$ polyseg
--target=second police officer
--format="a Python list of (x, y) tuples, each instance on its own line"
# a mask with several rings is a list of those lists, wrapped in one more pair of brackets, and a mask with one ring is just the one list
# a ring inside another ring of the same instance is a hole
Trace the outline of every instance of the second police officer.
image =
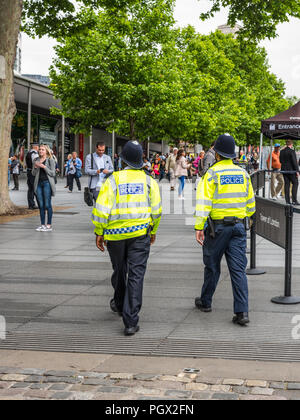
[(103, 252), (106, 244), (113, 267), (112, 284), (115, 292), (110, 304), (112, 310), (122, 316), (125, 327), (124, 335), (133, 335), (139, 331), (139, 314), (142, 304), (143, 282), (150, 251), (150, 246), (154, 243), (162, 212), (161, 199), (158, 185), (156, 181), (142, 170), (144, 165), (143, 158), (143, 149), (137, 141), (128, 141), (121, 154), (124, 170), (113, 173), (102, 186), (93, 210), (92, 219), (95, 226), (96, 242), (97, 247)]
[(244, 326), (249, 322), (248, 311), (248, 284), (245, 270), (247, 265), (246, 250), (246, 231), (249, 227), (249, 219), (255, 212), (255, 198), (250, 178), (246, 171), (233, 164), (232, 159), (236, 157), (235, 150), (235, 139), (228, 134), (219, 136), (214, 146), (217, 163), (210, 167), (205, 176), (199, 184), (197, 189), (196, 218), (195, 228), (197, 242), (203, 246), (203, 259), (205, 267), (204, 274), (204, 282), (201, 295), (195, 299), (195, 306), (204, 312), (211, 312), (212, 299), (219, 280), (221, 269), (221, 258), (225, 255), (231, 279), (234, 299), (234, 313), (233, 322)]

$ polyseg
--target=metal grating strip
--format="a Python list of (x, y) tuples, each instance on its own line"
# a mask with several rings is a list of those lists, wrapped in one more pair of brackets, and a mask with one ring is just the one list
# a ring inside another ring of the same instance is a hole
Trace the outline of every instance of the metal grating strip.
[(74, 335), (21, 333), (15, 332), (7, 334), (7, 339), (0, 341), (0, 349), (6, 349), (84, 353), (120, 354), (133, 355), (185, 357), (234, 359), (289, 362), (300, 362), (300, 346), (296, 343), (273, 343), (261, 342), (253, 343), (226, 341), (189, 340), (138, 338), (137, 336), (131, 337), (82, 336)]

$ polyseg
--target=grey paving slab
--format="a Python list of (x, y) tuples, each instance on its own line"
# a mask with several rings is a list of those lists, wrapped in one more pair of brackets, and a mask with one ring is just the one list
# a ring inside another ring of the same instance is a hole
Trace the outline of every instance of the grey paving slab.
[[(0, 340), (0, 347), (80, 352), (146, 354), (201, 357), (252, 358), (300, 360), (300, 342), (292, 338), (293, 318), (300, 312), (300, 305), (292, 306), (275, 305), (269, 300), (274, 296), (282, 294), (284, 289), (284, 251), (261, 238), (257, 238), (257, 265), (266, 267), (267, 275), (249, 277), (250, 315), (251, 322), (247, 328), (240, 328), (232, 323), (233, 302), (230, 278), (226, 264), (222, 261), (222, 273), (213, 302), (213, 313), (205, 314), (194, 308), (194, 298), (200, 294), (203, 280), (202, 248), (195, 242), (192, 222), (193, 210), (191, 197), (195, 194), (187, 191), (187, 199), (184, 204), (185, 214), (165, 214), (156, 242), (152, 249), (145, 278), (143, 306), (140, 315), (140, 333), (130, 339), (123, 337), (123, 325), (120, 317), (110, 311), (109, 302), (112, 296), (111, 277), (111, 265), (107, 252), (103, 254), (97, 251), (90, 218), (91, 210), (84, 205), (82, 193), (67, 194), (59, 180), (57, 196), (53, 199), (54, 205), (71, 205), (72, 209), (65, 210), (78, 213), (74, 215), (54, 214), (54, 231), (46, 236), (33, 231), (39, 222), (38, 216), (0, 224), (0, 315), (5, 316), (10, 337), (4, 342)], [(294, 294), (300, 294), (300, 216), (295, 216), (292, 288)], [(23, 179), (19, 194), (14, 193), (13, 198), (21, 205), (26, 203), (26, 189)], [(169, 184), (162, 185), (164, 207), (168, 208), (167, 201)], [(179, 213), (180, 207), (175, 199), (170, 208)]]

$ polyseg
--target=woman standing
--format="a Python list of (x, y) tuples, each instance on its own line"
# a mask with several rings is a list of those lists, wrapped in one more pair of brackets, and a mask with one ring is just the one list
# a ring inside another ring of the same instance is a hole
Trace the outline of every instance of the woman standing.
[[(36, 231), (52, 231), (52, 215), (53, 213), (51, 201), (51, 197), (55, 195), (55, 174), (56, 176), (55, 162), (53, 158), (50, 150), (47, 145), (40, 145), (39, 150), (39, 157), (34, 160), (33, 165), (32, 173), (35, 177), (34, 182), (34, 191), (36, 195), (38, 201), (40, 213), (41, 226), (36, 229)], [(46, 210), (47, 212), (47, 225), (45, 224), (46, 218)]]
[(176, 162), (175, 175), (178, 179), (179, 181), (178, 198), (184, 200), (183, 193), (185, 182), (185, 178), (188, 174), (188, 169), (190, 169), (192, 165), (193, 164), (188, 164), (186, 159), (185, 157), (185, 153), (183, 149), (180, 149), (177, 154), (176, 158)]

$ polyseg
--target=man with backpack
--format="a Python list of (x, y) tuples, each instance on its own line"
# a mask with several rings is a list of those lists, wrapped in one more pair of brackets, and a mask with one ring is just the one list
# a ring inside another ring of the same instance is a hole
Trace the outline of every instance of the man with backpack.
[(25, 160), (26, 160), (27, 174), (27, 180), (28, 190), (27, 194), (28, 208), (32, 210), (38, 208), (35, 204), (34, 196), (35, 198), (34, 189), (34, 181), (35, 177), (32, 174), (33, 162), (39, 155), (38, 156), (39, 144), (34, 142), (31, 146), (31, 150), (27, 153)]

